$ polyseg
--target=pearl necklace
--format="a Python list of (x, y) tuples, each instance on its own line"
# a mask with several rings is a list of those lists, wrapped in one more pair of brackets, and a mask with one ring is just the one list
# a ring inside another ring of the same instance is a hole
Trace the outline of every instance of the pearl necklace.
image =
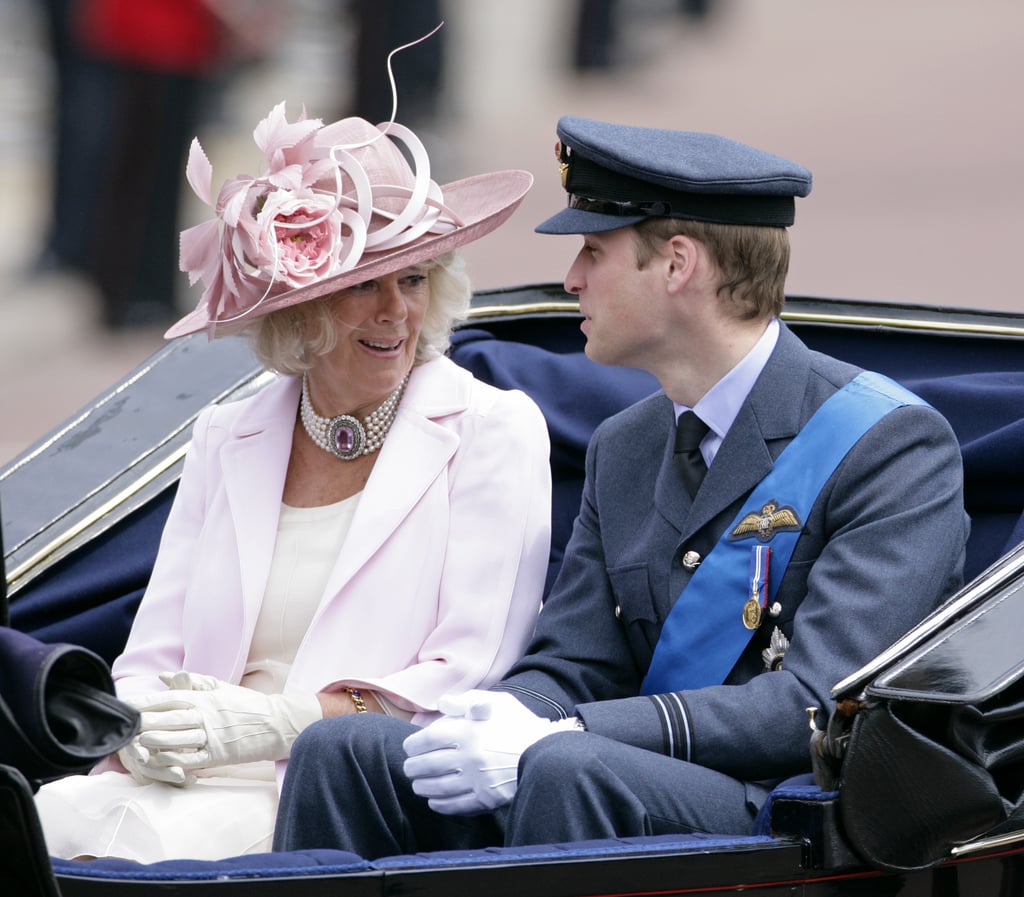
[(409, 378), (408, 372), (398, 386), (379, 407), (361, 422), (352, 415), (342, 414), (332, 418), (321, 417), (314, 411), (309, 397), (308, 376), (303, 376), (300, 417), (307, 434), (318, 447), (342, 460), (350, 460), (379, 450), (394, 420), (398, 406)]

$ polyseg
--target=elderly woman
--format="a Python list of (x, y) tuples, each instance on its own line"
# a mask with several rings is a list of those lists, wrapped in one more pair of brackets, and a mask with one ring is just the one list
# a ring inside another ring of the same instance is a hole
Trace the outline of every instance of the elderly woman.
[[(445, 357), (450, 330), (468, 309), (469, 286), (455, 249), (498, 227), (517, 206), (533, 180), (527, 172), (498, 172), (439, 186), (430, 180), (426, 155), (413, 133), (394, 123), (379, 128), (359, 119), (287, 122), (282, 104), (253, 133), (269, 164), (263, 177), (228, 179), (216, 199), (216, 218), (182, 234), (181, 267), (206, 286), (201, 302), (167, 334), (249, 332), (259, 358), (280, 376), (249, 399), (207, 409), (199, 418), (150, 582), (124, 651), (112, 668), (119, 696), (142, 711), (141, 732), (89, 776), (69, 777), (41, 788), (37, 800), (50, 852), (65, 857), (120, 856), (145, 862), (174, 857), (214, 858), (270, 849), (280, 777), (293, 741), (304, 727), (325, 716), (376, 711), (424, 723), (435, 716), (440, 695), (491, 685), (521, 655), (537, 615), (549, 551), (550, 485), (547, 426), (527, 396), (486, 386)], [(196, 141), (186, 171), (194, 191), (212, 206), (211, 166)], [(404, 142), (415, 169), (392, 141)]]

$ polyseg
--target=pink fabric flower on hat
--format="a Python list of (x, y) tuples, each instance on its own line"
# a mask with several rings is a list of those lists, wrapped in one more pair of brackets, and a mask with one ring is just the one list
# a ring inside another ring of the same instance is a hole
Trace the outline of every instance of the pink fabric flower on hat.
[(256, 218), (246, 216), (240, 219), (239, 242), (244, 257), (269, 278), (292, 287), (304, 286), (332, 273), (340, 256), (343, 218), (333, 197), (320, 196), (310, 191), (291, 191), (275, 190), (256, 198)]

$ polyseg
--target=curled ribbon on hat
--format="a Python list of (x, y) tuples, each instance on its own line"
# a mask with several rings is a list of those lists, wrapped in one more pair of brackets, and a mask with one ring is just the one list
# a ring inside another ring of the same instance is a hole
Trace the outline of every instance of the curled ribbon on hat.
[[(214, 204), (212, 190), (212, 165), (197, 138), (192, 142), (186, 168), (186, 179), (200, 200), (215, 210), (214, 218), (181, 232), (180, 268), (189, 275), (190, 286), (201, 280), (205, 287), (201, 301), (206, 304), (210, 320), (221, 324), (239, 320), (257, 309), (268, 297), (313, 284), (356, 267), (365, 253), (395, 250), (427, 234), (447, 233), (463, 223), (445, 206), (441, 188), (430, 177), (430, 164), (425, 148), (413, 132), (392, 120), (377, 127), (355, 117), (324, 125), (321, 119), (307, 119), (304, 108), (297, 122), (288, 122), (282, 102), (254, 129), (253, 139), (268, 161), (266, 171), (259, 177), (244, 175), (224, 181)], [(413, 160), (412, 169), (391, 139), (401, 140)]]

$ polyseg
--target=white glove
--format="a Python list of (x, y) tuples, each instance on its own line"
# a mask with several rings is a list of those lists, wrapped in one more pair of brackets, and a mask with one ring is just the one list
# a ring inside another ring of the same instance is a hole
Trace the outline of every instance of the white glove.
[(159, 763), (153, 763), (153, 754), (145, 747), (140, 744), (137, 736), (118, 751), (118, 757), (133, 779), (140, 784), (149, 784), (155, 782), (160, 782), (184, 788), (195, 783), (197, 777), (178, 766), (166, 766)]
[(509, 803), (516, 792), (519, 760), (525, 750), (540, 739), (556, 731), (571, 731), (578, 728), (576, 718), (554, 722), (535, 715), (509, 693), (475, 690), (456, 696), (443, 696), (439, 702), (439, 710), (446, 715), (410, 736), (402, 743), (408, 758), (403, 767), (415, 793), (428, 799), (428, 805), (437, 812), (450, 815), (467, 815), (490, 811)]
[(323, 716), (316, 695), (271, 695), (220, 681), (213, 677), (183, 671), (159, 676), (169, 687), (168, 691), (123, 698), (141, 713), (141, 729), (134, 741), (151, 753), (142, 770), (151, 775), (154, 767), (177, 768), (185, 771), (258, 761), (285, 759), (289, 754), (293, 742), (304, 728)]

